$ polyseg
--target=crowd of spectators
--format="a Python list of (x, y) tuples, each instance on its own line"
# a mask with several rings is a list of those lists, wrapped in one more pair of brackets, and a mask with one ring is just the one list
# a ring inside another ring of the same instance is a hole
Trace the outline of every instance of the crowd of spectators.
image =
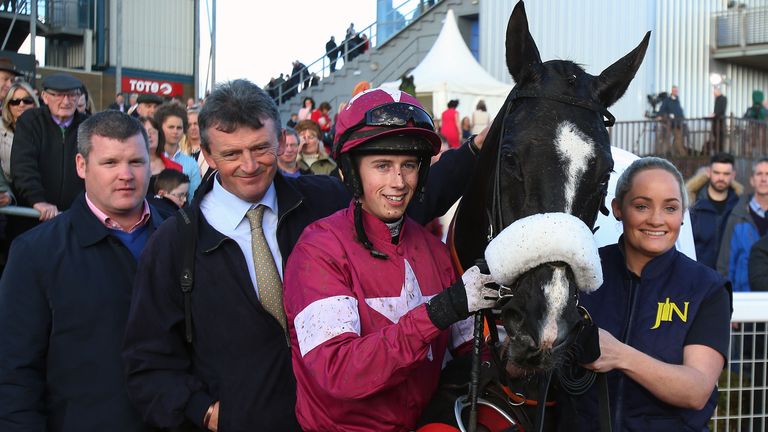
[[(304, 227), (362, 198), (349, 177), (342, 179), (351, 190), (343, 189), (339, 172), (356, 173), (358, 159), (334, 159), (334, 143), (369, 139), (380, 126), (367, 115), (381, 103), (354, 115), (356, 123), (338, 125), (352, 118), (345, 101), (334, 111), (329, 102), (304, 98), (301, 109), (282, 128), (275, 103), (284, 93), (239, 80), (218, 87), (207, 110), (205, 100), (165, 100), (153, 94), (118, 95), (105, 111), (96, 113), (83, 83), (65, 72), (45, 76), (38, 92), (22, 80), (11, 61), (0, 59), (0, 97), (3, 101), (0, 138), (0, 206), (16, 203), (37, 210), (39, 218), (6, 217), (2, 256), (8, 263), (0, 288), (0, 408), (0, 429), (14, 430), (11, 424), (48, 425), (50, 430), (146, 430), (150, 427), (248, 430), (257, 425), (265, 430), (298, 427), (292, 410), (295, 399), (290, 362), (300, 349), (292, 323), (286, 323), (280, 293), (277, 312), (267, 305), (274, 294), (261, 289), (276, 281), (280, 290), (282, 270)], [(768, 269), (768, 157), (753, 164), (748, 195), (735, 180), (735, 160), (730, 154), (717, 153), (701, 173), (686, 184), (688, 197), (684, 197), (678, 171), (666, 161), (657, 160), (625, 178), (626, 194), (638, 194), (633, 174), (655, 185), (659, 179), (672, 189), (677, 204), (667, 217), (675, 227), (673, 238), (657, 256), (682, 261), (672, 250), (688, 200), (699, 264), (712, 268), (700, 274), (713, 284), (718, 309), (727, 279), (735, 291), (766, 290)], [(491, 118), (482, 100), (471, 116), (459, 119), (456, 99), (441, 117), (441, 137), (430, 122), (430, 156), (437, 152), (437, 139), (442, 139), (446, 157), (435, 156), (429, 180), (434, 194), (407, 211), (423, 225), (447, 211), (464, 189)], [(702, 356), (713, 359), (696, 391), (710, 410), (712, 389), (724, 352), (722, 343)], [(312, 86), (306, 67), (297, 61), (286, 84)], [(625, 230), (632, 229), (630, 217), (641, 210), (618, 199), (613, 213), (626, 217)], [(378, 174), (420, 169), (421, 159), (397, 167), (370, 165)], [(359, 83), (349, 97), (388, 92)], [(605, 348), (627, 355), (626, 348), (601, 334)], [(647, 401), (664, 397), (665, 390), (648, 385)], [(409, 143), (390, 137), (399, 151), (409, 155)], [(253, 389), (263, 386), (275, 397), (267, 402)], [(628, 238), (635, 254), (647, 245)], [(588, 367), (619, 367), (605, 359)], [(355, 248), (362, 231), (356, 230), (349, 240)], [(190, 298), (193, 278), (202, 293)], [(422, 325), (431, 328), (436, 321), (431, 312)], [(344, 44), (358, 35), (351, 24)], [(243, 333), (231, 331), (235, 323), (247, 326)], [(618, 246), (610, 251), (612, 259), (623, 255)], [(41, 275), (29, 271), (29, 264), (44, 269)], [(271, 267), (272, 275), (262, 275), (261, 264)], [(266, 236), (262, 246), (256, 246), (256, 235)], [(759, 377), (765, 372), (757, 366), (750, 372)], [(759, 341), (750, 341), (751, 349), (762, 349)], [(617, 273), (627, 268), (614, 259)], [(262, 207), (256, 217), (249, 203)]]
[[(301, 92), (319, 84), (321, 77), (317, 72), (310, 72), (309, 67), (296, 59), (292, 64), (291, 71), (286, 74), (281, 73), (278, 77), (271, 78), (264, 88), (271, 97), (280, 105)], [(354, 29), (354, 25), (352, 22), (346, 32), (345, 39), (338, 45), (334, 36), (330, 37), (325, 46), (325, 56), (328, 60), (327, 67), (330, 74), (336, 73), (338, 61), (343, 60), (347, 64), (370, 49), (370, 42), (367, 35), (363, 32), (359, 33)], [(322, 70), (326, 67), (326, 61), (322, 61)], [(300, 115), (298, 120), (303, 120)]]

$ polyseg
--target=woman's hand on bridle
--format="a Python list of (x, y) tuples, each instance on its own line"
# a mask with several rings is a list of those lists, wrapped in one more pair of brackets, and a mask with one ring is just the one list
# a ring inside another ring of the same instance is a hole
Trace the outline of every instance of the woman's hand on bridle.
[(601, 356), (594, 362), (584, 365), (585, 368), (595, 372), (606, 373), (614, 369), (622, 369), (622, 362), (627, 351), (628, 346), (618, 340), (610, 333), (600, 327), (599, 332), (599, 336)]
[(474, 137), (474, 143), (480, 151), (481, 148), (482, 149), (483, 144), (489, 130), (490, 126), (486, 126), (481, 132)]

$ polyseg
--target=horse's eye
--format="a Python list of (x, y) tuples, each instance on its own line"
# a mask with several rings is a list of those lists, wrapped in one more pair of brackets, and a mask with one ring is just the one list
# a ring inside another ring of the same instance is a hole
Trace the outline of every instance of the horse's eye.
[(514, 153), (512, 152), (502, 153), (503, 163), (503, 170), (518, 179), (522, 179), (522, 174), (521, 170)]
[(610, 180), (610, 173), (607, 174), (605, 174), (601, 180), (600, 183), (601, 186), (607, 186)]

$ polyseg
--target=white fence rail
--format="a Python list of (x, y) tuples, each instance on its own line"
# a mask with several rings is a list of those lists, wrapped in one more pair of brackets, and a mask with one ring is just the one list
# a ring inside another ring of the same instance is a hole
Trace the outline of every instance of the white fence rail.
[(768, 298), (768, 292), (734, 293), (734, 308), (732, 323), (729, 366), (721, 374), (719, 388), (719, 401), (710, 426), (711, 431), (734, 431), (761, 432), (768, 430), (768, 411), (765, 406), (768, 402), (768, 388), (766, 378), (766, 372), (768, 368)]

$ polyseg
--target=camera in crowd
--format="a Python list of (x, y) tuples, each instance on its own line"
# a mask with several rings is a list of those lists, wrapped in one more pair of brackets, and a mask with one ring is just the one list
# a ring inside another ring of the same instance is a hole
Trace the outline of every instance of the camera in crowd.
[(647, 100), (652, 109), (650, 110), (646, 110), (645, 115), (646, 118), (655, 118), (659, 115), (657, 107), (668, 97), (668, 92), (661, 92), (657, 94), (647, 94)]

